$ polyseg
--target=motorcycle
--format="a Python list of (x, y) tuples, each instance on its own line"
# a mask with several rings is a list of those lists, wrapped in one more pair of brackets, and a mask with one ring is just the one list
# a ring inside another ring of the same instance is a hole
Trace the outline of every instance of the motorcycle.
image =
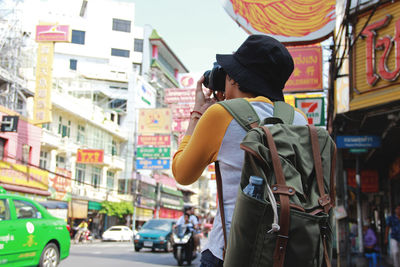
[(186, 261), (188, 265), (191, 265), (192, 260), (194, 260), (197, 256), (194, 246), (194, 228), (186, 225), (178, 225), (173, 231), (172, 237), (173, 251), (174, 256), (177, 261), (179, 266), (182, 266), (184, 261)]

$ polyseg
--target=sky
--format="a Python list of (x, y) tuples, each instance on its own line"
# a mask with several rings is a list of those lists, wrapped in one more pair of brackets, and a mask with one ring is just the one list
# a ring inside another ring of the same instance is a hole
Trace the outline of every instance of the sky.
[(203, 72), (211, 68), (215, 59), (215, 54), (230, 54), (238, 48), (248, 36), (225, 11), (220, 0), (129, 0), (135, 3), (135, 20), (134, 25), (139, 26), (150, 25), (155, 29), (190, 72)]

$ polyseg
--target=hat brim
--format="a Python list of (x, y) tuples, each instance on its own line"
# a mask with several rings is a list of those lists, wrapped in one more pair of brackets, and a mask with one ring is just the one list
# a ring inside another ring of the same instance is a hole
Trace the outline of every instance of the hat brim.
[(273, 100), (285, 101), (284, 100), (283, 92), (277, 88), (274, 88), (272, 84), (255, 73), (251, 71), (246, 68), (231, 54), (227, 55), (217, 54), (216, 59), (219, 65), (221, 65), (227, 74), (241, 86), (249, 91), (258, 95), (264, 96)]

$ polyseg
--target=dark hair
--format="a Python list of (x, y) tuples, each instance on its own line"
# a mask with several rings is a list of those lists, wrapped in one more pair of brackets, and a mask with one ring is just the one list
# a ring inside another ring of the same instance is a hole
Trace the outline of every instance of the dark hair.
[(229, 80), (233, 80), (236, 83), (238, 83), (239, 90), (246, 93), (251, 93), (255, 95), (256, 96), (262, 96), (266, 97), (270, 100), (274, 102), (274, 101), (278, 101), (278, 99), (276, 99), (270, 96), (259, 94), (261, 93), (254, 92), (242, 86), (236, 81), (231, 77), (229, 75), (229, 74), (227, 75)]

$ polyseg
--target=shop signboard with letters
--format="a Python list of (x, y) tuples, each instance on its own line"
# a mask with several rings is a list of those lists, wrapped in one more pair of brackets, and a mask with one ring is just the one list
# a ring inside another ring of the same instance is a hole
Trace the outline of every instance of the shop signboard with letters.
[(99, 164), (103, 163), (104, 159), (104, 152), (103, 150), (89, 149), (78, 149), (77, 152), (76, 162), (78, 163), (93, 164)]
[(308, 121), (309, 124), (317, 126), (324, 126), (325, 124), (325, 111), (324, 98), (322, 97), (309, 97), (307, 98), (296, 98), (295, 100), (295, 104), (296, 108), (302, 110), (307, 117)]
[(138, 147), (137, 150), (137, 155), (136, 153), (137, 158), (151, 158), (155, 159), (162, 158), (169, 158), (171, 153), (170, 152), (170, 148), (168, 147)]
[(367, 107), (390, 102), (400, 99), (399, 74), (400, 76), (400, 56), (399, 58), (400, 40), (400, 4), (399, 0), (380, 5), (377, 10), (373, 9), (360, 15), (355, 26), (354, 33), (361, 33), (361, 38), (357, 39), (354, 46), (353, 61), (353, 86), (351, 91), (350, 110), (354, 110)]
[(380, 147), (381, 143), (381, 140), (379, 136), (370, 135), (366, 135), (364, 136), (337, 136), (336, 138), (336, 142), (337, 148), (373, 148)]
[(141, 169), (153, 170), (168, 169), (170, 168), (170, 159), (137, 159), (136, 162), (136, 169), (140, 170)]

